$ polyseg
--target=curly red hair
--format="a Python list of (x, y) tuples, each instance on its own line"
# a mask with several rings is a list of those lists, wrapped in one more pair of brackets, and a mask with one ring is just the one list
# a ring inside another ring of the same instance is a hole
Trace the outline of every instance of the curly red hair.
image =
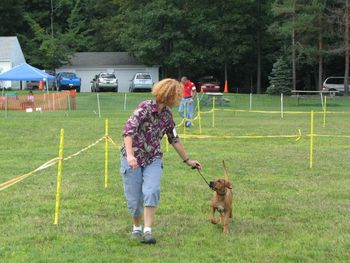
[(176, 105), (180, 103), (182, 91), (182, 87), (179, 81), (178, 81), (174, 79), (168, 78), (160, 81), (153, 86), (152, 93), (158, 103), (161, 103), (167, 106), (171, 107)]

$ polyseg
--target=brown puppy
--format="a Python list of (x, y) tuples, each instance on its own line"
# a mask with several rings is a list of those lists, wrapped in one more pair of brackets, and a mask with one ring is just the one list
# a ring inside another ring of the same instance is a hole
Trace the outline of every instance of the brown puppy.
[[(233, 198), (232, 185), (228, 180), (227, 172), (226, 167), (224, 161), (223, 164), (225, 172), (225, 176), (226, 180), (224, 179), (219, 179), (214, 181), (210, 181), (209, 185), (214, 191), (213, 196), (211, 202), (211, 207), (210, 220), (213, 225), (219, 223), (223, 224), (223, 232), (228, 235), (229, 231), (229, 226), (228, 224), (229, 218), (232, 218), (232, 202)], [(215, 212), (218, 211), (220, 215), (220, 219), (218, 223), (215, 219)]]
[(228, 224), (229, 218), (232, 218), (232, 198), (233, 200), (232, 186), (230, 182), (223, 179), (218, 179), (210, 182), (210, 187), (215, 191), (212, 198), (211, 203), (211, 209), (210, 220), (213, 225), (218, 223), (215, 219), (215, 212), (218, 211), (220, 215), (219, 223), (224, 224), (223, 225), (223, 231), (225, 234), (229, 233), (229, 228)]

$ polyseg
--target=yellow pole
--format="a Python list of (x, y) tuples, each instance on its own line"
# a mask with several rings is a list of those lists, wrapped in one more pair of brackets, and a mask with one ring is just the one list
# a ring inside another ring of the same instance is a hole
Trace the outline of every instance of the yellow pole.
[(169, 152), (169, 144), (167, 135), (165, 135), (166, 145), (166, 152)]
[(323, 120), (323, 128), (327, 127), (326, 126), (326, 111), (327, 99), (325, 98), (327, 98), (325, 95), (324, 100), (324, 105)]
[(184, 103), (184, 113), (183, 126), (184, 140), (185, 142), (186, 135), (186, 131), (187, 115), (187, 103)]
[(213, 99), (212, 106), (213, 104), (212, 109), (212, 125), (213, 129), (215, 126), (215, 96), (213, 96)]
[(313, 156), (314, 140), (314, 112), (312, 111), (311, 110), (310, 127), (310, 162), (309, 167), (312, 168), (313, 166)]
[(108, 184), (108, 158), (109, 150), (108, 133), (108, 119), (106, 119), (105, 122), (105, 161), (104, 178), (104, 187), (107, 188)]
[(59, 216), (60, 202), (61, 185), (62, 173), (62, 166), (63, 156), (64, 138), (64, 129), (61, 129), (60, 132), (60, 136), (59, 155), (58, 165), (57, 184), (56, 196), (55, 215), (54, 224), (57, 225), (58, 223)]
[(202, 134), (202, 130), (201, 119), (200, 102), (198, 96), (197, 97), (197, 109), (198, 121), (199, 129), (199, 133)]

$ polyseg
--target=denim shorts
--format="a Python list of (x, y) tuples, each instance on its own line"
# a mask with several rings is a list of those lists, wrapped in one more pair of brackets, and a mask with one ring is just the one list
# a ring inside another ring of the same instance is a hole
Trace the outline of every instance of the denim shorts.
[(123, 180), (124, 192), (130, 214), (134, 217), (142, 216), (144, 206), (149, 207), (157, 207), (159, 202), (160, 196), (160, 181), (162, 173), (162, 160), (159, 158), (155, 159), (152, 163), (145, 167), (139, 167), (133, 171), (128, 164), (126, 158), (122, 156), (121, 159), (121, 165), (120, 172), (122, 176)]

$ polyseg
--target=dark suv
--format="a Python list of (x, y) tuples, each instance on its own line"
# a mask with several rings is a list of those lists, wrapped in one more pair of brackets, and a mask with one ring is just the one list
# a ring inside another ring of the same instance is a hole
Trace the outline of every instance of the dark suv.
[(118, 92), (118, 80), (115, 75), (114, 73), (109, 73), (103, 72), (105, 73), (101, 73), (95, 76), (91, 82), (92, 83), (91, 87), (91, 91), (93, 92), (108, 91), (113, 91)]

